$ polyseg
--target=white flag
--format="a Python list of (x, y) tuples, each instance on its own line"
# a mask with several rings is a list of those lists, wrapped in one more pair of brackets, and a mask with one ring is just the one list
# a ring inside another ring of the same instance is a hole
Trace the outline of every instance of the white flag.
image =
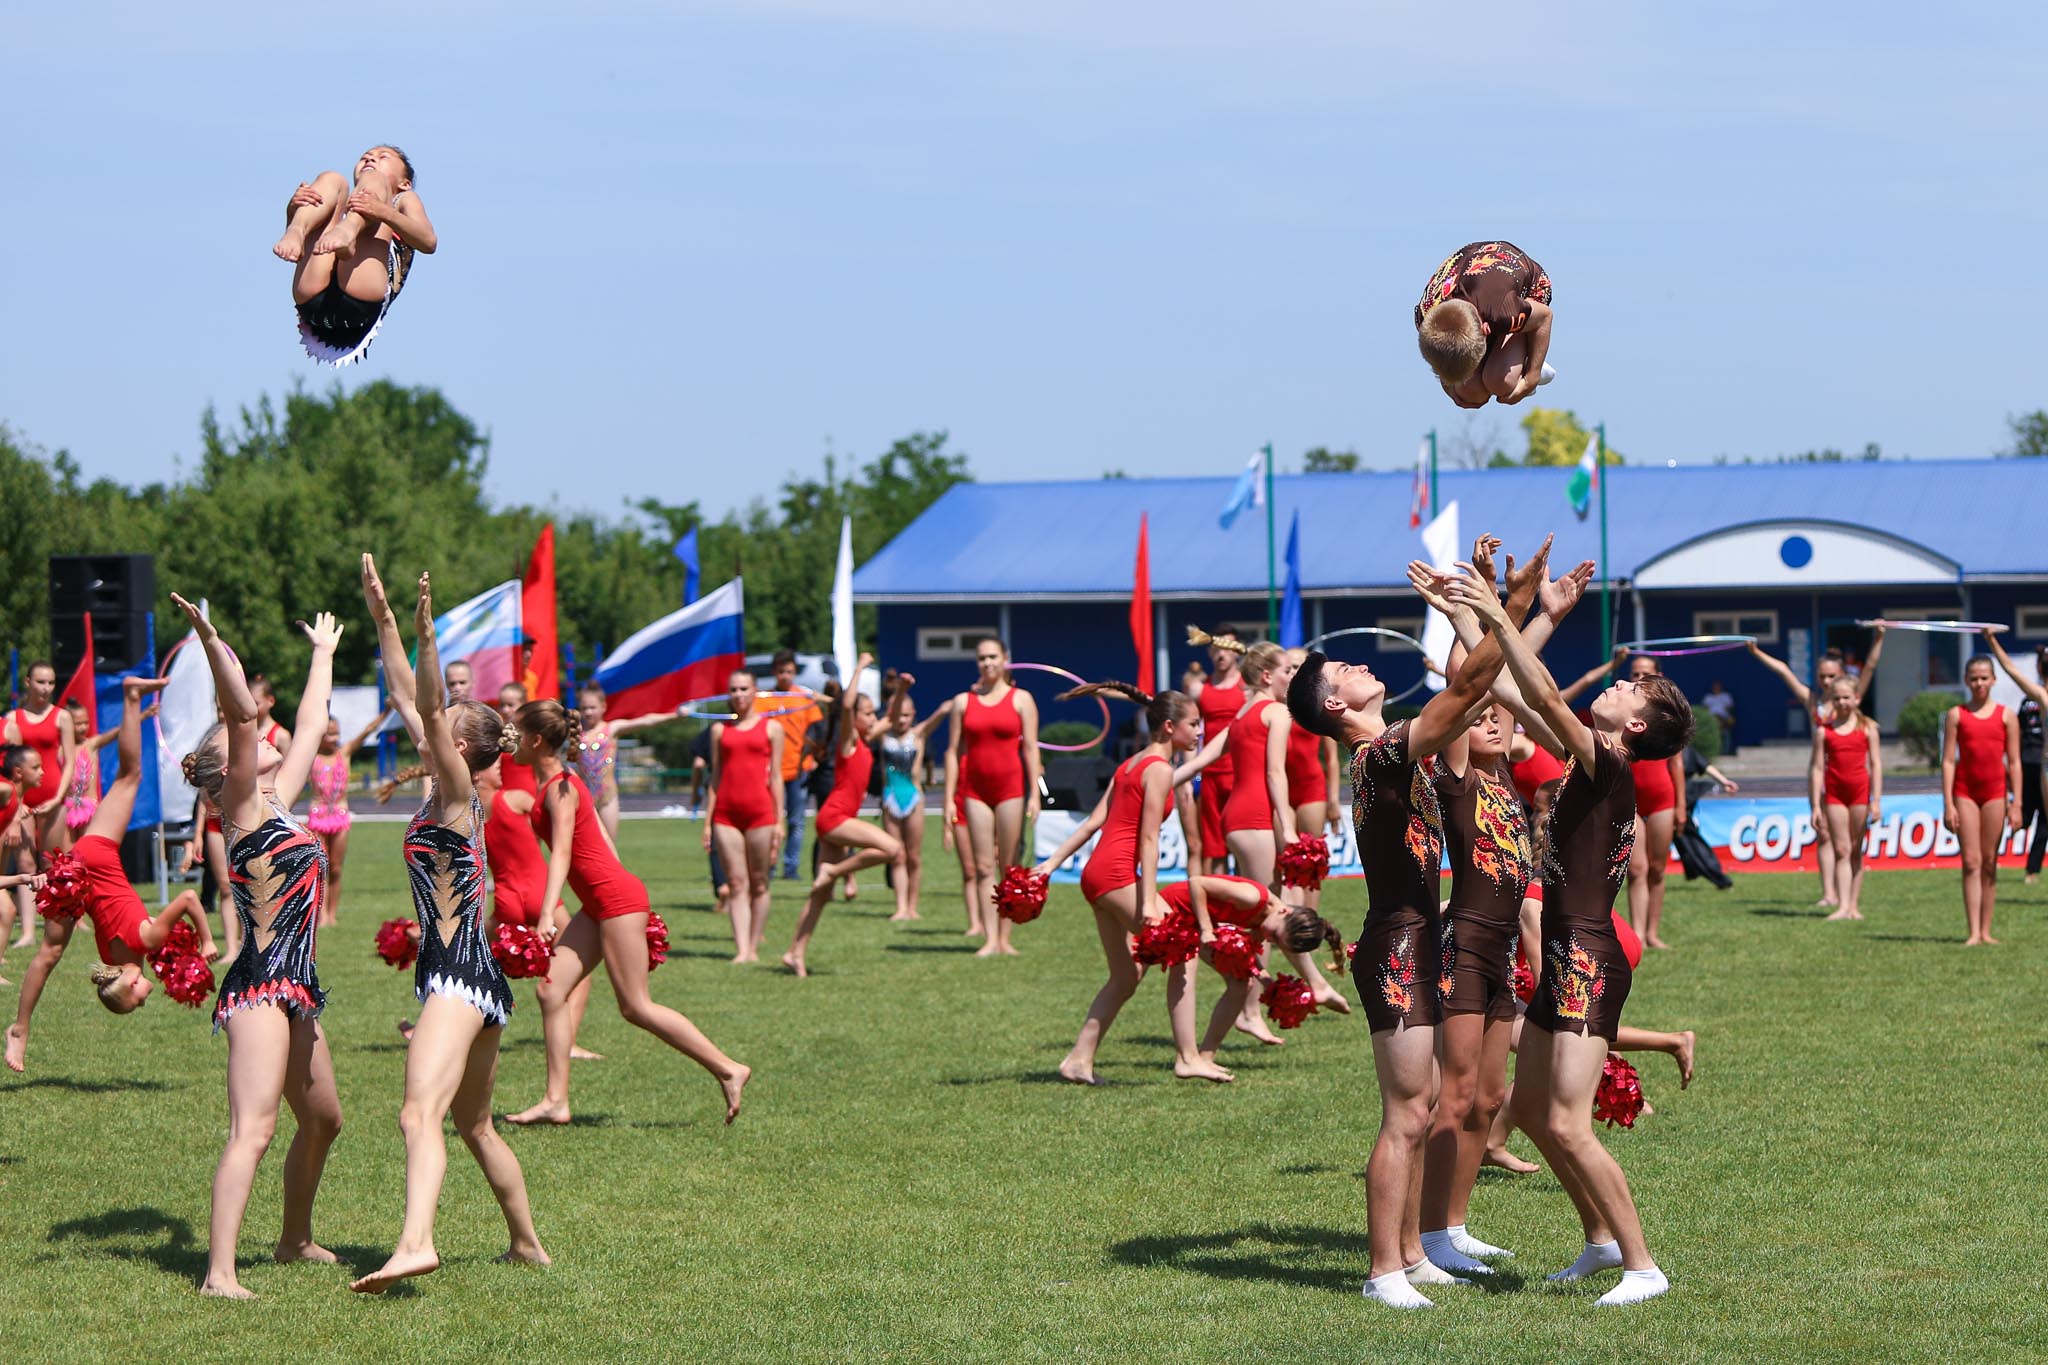
[[(1439, 573), (1454, 573), (1462, 543), (1459, 531), (1458, 502), (1452, 499), (1439, 515), (1422, 528), (1421, 536), (1426, 558)], [(1431, 611), (1426, 615), (1422, 638), (1424, 653), (1441, 670), (1447, 668), (1455, 635), (1449, 620), (1440, 613)], [(1441, 672), (1430, 672), (1425, 679), (1430, 689), (1440, 691), (1446, 684)]]
[(833, 629), (833, 651), (842, 687), (850, 689), (858, 686), (859, 681), (854, 675), (857, 656), (852, 595), (853, 559), (850, 516), (843, 518), (832, 599)]
[[(195, 632), (190, 632), (167, 656), (164, 675), (169, 681), (158, 697), (158, 770), (160, 809), (165, 823), (181, 823), (190, 817), (197, 792), (183, 780), (182, 757), (195, 748), (217, 719), (214, 685), (206, 654)], [(210, 619), (208, 604), (202, 600), (200, 611)]]

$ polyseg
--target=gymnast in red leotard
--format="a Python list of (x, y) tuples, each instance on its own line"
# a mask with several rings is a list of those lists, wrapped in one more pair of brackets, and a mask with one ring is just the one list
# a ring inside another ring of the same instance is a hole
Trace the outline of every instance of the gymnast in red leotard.
[[(1202, 678), (1199, 667), (1190, 667), (1185, 687), (1200, 711), (1204, 746), (1222, 737), (1243, 707), (1247, 694), (1239, 663), (1248, 650), (1233, 634), (1222, 630), (1212, 633), (1189, 626), (1188, 643), (1209, 646), (1212, 673)], [(1203, 773), (1199, 786), (1200, 855), (1203, 870), (1213, 875), (1225, 872), (1230, 854), (1222, 815), (1232, 789), (1234, 762), (1227, 749), (1217, 755)], [(1198, 850), (1190, 849), (1191, 861)]]
[(623, 867), (603, 829), (588, 789), (564, 767), (560, 754), (577, 741), (579, 718), (553, 699), (528, 702), (518, 713), (518, 760), (536, 770), (540, 798), (529, 817), (534, 833), (548, 844), (550, 855), (541, 911), (544, 923), (554, 920), (565, 885), (576, 893), (581, 909), (555, 939), (551, 968), (539, 991), (546, 1047), (546, 1092), (541, 1102), (507, 1120), (519, 1124), (569, 1123), (569, 1063), (575, 1032), (568, 996), (603, 961), (623, 1018), (693, 1059), (721, 1083), (728, 1125), (737, 1115), (751, 1070), (728, 1057), (684, 1015), (650, 998), (647, 939), (650, 905), (646, 886)]
[[(1640, 939), (1650, 948), (1663, 949), (1669, 946), (1659, 936), (1666, 878), (1674, 835), (1685, 828), (1686, 813), (1679, 795), (1684, 785), (1682, 754), (1665, 759), (1633, 762), (1631, 766), (1636, 786), (1636, 834), (1631, 854), (1628, 878), (1629, 918)], [(1636, 656), (1630, 663), (1629, 676), (1633, 682), (1662, 674), (1654, 657)]]
[(729, 888), (727, 906), (735, 941), (734, 963), (756, 963), (771, 905), (769, 883), (787, 835), (783, 779), (784, 726), (778, 716), (757, 712), (755, 676), (744, 668), (730, 675), (727, 701), (736, 720), (724, 722), (713, 747), (709, 792), (704, 819), (704, 847), (709, 852), (715, 839), (720, 864), (726, 870)]
[(1827, 723), (1816, 726), (1812, 759), (1822, 767), (1823, 813), (1829, 827), (1829, 840), (1825, 851), (1837, 861), (1834, 883), (1839, 905), (1827, 918), (1831, 920), (1862, 919), (1860, 897), (1866, 827), (1881, 818), (1882, 772), (1877, 722), (1860, 711), (1860, 697), (1854, 681), (1842, 676), (1831, 685)]
[(988, 933), (977, 956), (1013, 955), (1009, 921), (992, 913), (995, 887), (1002, 869), (1021, 858), (1024, 828), (1039, 815), (1041, 759), (1038, 742), (1038, 715), (1034, 699), (1011, 682), (1008, 650), (1000, 640), (986, 637), (976, 644), (977, 683), (954, 697), (949, 725), (948, 800), (964, 790), (964, 810), (975, 863), (976, 895)]
[[(1286, 764), (1288, 799), (1293, 808), (1298, 839), (1324, 834), (1336, 836), (1342, 832), (1342, 804), (1331, 799), (1340, 790), (1337, 743), (1298, 725), (1289, 725)], [(1300, 888), (1301, 903), (1312, 909), (1319, 908), (1321, 888)], [(1298, 648), (1286, 651), (1290, 678), (1306, 658), (1307, 650)]]
[(1945, 825), (1959, 838), (1968, 934), (1964, 946), (1996, 943), (1990, 932), (1995, 905), (1998, 857), (2007, 828), (2019, 829), (2021, 806), (2008, 798), (2020, 783), (2018, 718), (1989, 698), (1995, 675), (1991, 657), (1982, 654), (1971, 657), (1964, 668), (1968, 699), (1945, 714), (1943, 726), (1942, 769)]

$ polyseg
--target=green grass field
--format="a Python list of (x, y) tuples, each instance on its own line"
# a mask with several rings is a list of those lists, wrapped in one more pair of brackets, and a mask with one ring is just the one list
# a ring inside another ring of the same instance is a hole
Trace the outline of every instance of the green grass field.
[[(1808, 876), (1751, 876), (1727, 894), (1675, 885), (1665, 930), (1676, 946), (1636, 976), (1630, 1021), (1700, 1033), (1700, 1076), (1681, 1094), (1667, 1058), (1641, 1059), (1655, 1116), (1607, 1137), (1629, 1173), (1671, 1295), (1639, 1309), (1593, 1311), (1611, 1275), (1567, 1292), (1540, 1280), (1578, 1251), (1578, 1225), (1554, 1179), (1485, 1173), (1472, 1205), (1474, 1232), (1521, 1253), (1495, 1287), (1438, 1291), (1438, 1312), (1395, 1316), (1359, 1299), (1366, 1264), (1362, 1171), (1379, 1112), (1362, 1018), (1314, 1017), (1280, 1049), (1226, 1048), (1240, 1080), (1227, 1088), (1173, 1079), (1160, 984), (1148, 980), (1103, 1047), (1100, 1090), (1058, 1084), (1054, 1071), (1102, 974), (1097, 936), (1075, 889), (1061, 888), (1010, 961), (976, 961), (962, 937), (956, 873), (935, 840), (923, 923), (887, 924), (879, 879), (824, 921), (805, 983), (776, 968), (732, 968), (724, 920), (711, 912), (695, 825), (636, 820), (621, 842), (671, 926), (674, 955), (653, 986), (757, 1072), (739, 1123), (726, 1130), (709, 1077), (618, 1019), (601, 978), (584, 1035), (608, 1060), (576, 1064), (572, 1127), (505, 1131), (524, 1165), (551, 1269), (497, 1267), (504, 1227), (476, 1167), (454, 1142), (437, 1238), (444, 1269), (378, 1300), (346, 1293), (347, 1268), (271, 1265), (287, 1117), (259, 1178), (240, 1249), (251, 1305), (200, 1299), (210, 1178), (224, 1132), (223, 1042), (161, 994), (126, 1021), (103, 1013), (85, 981), (91, 941), (76, 941), (37, 1014), (28, 1076), (0, 1078), (0, 1353), (10, 1360), (166, 1359), (687, 1360), (1918, 1360), (2039, 1358), (2048, 1351), (2048, 1297), (2039, 1267), (2048, 1025), (2041, 1022), (2048, 891), (2006, 882), (1999, 949), (1965, 949), (1954, 873), (1872, 874), (1864, 926), (1821, 923)], [(342, 928), (322, 937), (329, 1031), (347, 1120), (320, 1190), (315, 1233), (357, 1268), (379, 1265), (399, 1227), (403, 1165), (396, 1125), (411, 979), (379, 964), (368, 946), (378, 920), (407, 912), (394, 824), (357, 827)], [(501, 1114), (540, 1095), (539, 1015), (524, 984), (500, 1068)], [(770, 940), (778, 955), (794, 919), (795, 884), (779, 883)], [(1364, 894), (1357, 882), (1332, 884), (1336, 915), (1355, 933)]]

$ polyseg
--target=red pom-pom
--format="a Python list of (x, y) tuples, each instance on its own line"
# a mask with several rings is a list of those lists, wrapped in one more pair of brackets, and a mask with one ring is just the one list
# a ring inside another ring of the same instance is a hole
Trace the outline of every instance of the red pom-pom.
[(667, 925), (660, 915), (650, 912), (646, 933), (649, 957), (648, 965), (650, 972), (667, 961), (669, 941)]
[(1535, 991), (1536, 979), (1527, 957), (1518, 942), (1513, 972), (1513, 989), (1516, 996), (1526, 1004), (1532, 1002)]
[(1259, 967), (1260, 947), (1246, 931), (1235, 925), (1217, 923), (1210, 953), (1210, 964), (1221, 974), (1234, 980), (1248, 981)]
[(1134, 939), (1132, 950), (1133, 959), (1140, 965), (1170, 967), (1193, 960), (1198, 955), (1201, 944), (1198, 924), (1191, 912), (1176, 909), (1157, 919), (1148, 921)]
[(1278, 858), (1278, 870), (1283, 886), (1311, 889), (1319, 888), (1330, 870), (1330, 853), (1327, 841), (1322, 836), (1311, 835), (1296, 839), (1281, 851)]
[(174, 1001), (192, 1008), (202, 1007), (211, 997), (215, 987), (215, 977), (211, 967), (201, 956), (194, 953), (176, 957), (156, 968), (167, 994)]
[(536, 930), (522, 925), (500, 924), (494, 932), (491, 945), (493, 955), (508, 978), (517, 979), (544, 977), (549, 970), (553, 950), (551, 944)]
[(412, 965), (418, 957), (418, 946), (414, 934), (416, 923), (413, 919), (395, 918), (385, 921), (378, 929), (375, 940), (375, 950), (378, 956), (391, 966), (401, 970)]
[(1275, 977), (1266, 987), (1261, 996), (1261, 1002), (1276, 1025), (1283, 1029), (1296, 1028), (1317, 1009), (1311, 988), (1302, 979), (1282, 973)]
[(1605, 1121), (1611, 1127), (1617, 1124), (1630, 1129), (1645, 1105), (1637, 1069), (1629, 1061), (1619, 1055), (1609, 1054), (1595, 1096), (1594, 1119)]
[(80, 860), (68, 851), (60, 851), (51, 856), (44, 872), (45, 882), (35, 893), (35, 902), (38, 912), (46, 918), (74, 921), (87, 910), (88, 886), (86, 870)]
[(1007, 868), (994, 889), (993, 897), (998, 914), (1014, 923), (1027, 923), (1037, 918), (1042, 911), (1048, 894), (1049, 876), (1033, 874), (1030, 869), (1020, 866), (1012, 866)]
[(189, 921), (181, 918), (170, 929), (163, 944), (150, 955), (151, 967), (168, 983), (170, 970), (183, 958), (190, 957), (203, 959), (198, 935)]

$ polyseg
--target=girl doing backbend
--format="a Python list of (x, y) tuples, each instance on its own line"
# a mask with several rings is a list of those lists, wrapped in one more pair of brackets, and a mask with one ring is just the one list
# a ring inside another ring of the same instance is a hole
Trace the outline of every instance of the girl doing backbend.
[[(452, 1111), (459, 1132), (492, 1188), (508, 1225), (510, 1245), (500, 1261), (549, 1264), (535, 1231), (520, 1162), (494, 1129), (491, 1104), (502, 1031), (512, 1007), (511, 993), (484, 931), (484, 818), (473, 775), (496, 766), (505, 728), (494, 710), (473, 700), (444, 704), (428, 575), (421, 574), (416, 614), (418, 679), (415, 711), (399, 706), (425, 762), (429, 784), (423, 804), (406, 829), (402, 847), (419, 930), (414, 989), (422, 1010), (409, 1039), (399, 1126), (407, 1152), (404, 1226), (392, 1255), (380, 1269), (351, 1283), (356, 1292), (381, 1293), (399, 1280), (439, 1269), (432, 1230), (448, 1161), (443, 1123)], [(405, 654), (394, 650), (382, 659), (395, 698), (403, 699), (415, 689)]]
[(330, 613), (320, 613), (306, 630), (313, 654), (289, 752), (280, 753), (257, 732), (257, 707), (232, 652), (197, 607), (175, 593), (172, 602), (186, 614), (207, 656), (223, 717), (184, 759), (184, 776), (221, 813), (235, 912), (241, 923), (241, 949), (227, 971), (215, 1004), (214, 1027), (228, 1036), (229, 1135), (214, 1178), (208, 1263), (201, 1294), (235, 1298), (254, 1297), (237, 1280), (235, 1252), (255, 1173), (274, 1133), (280, 1100), (291, 1103), (298, 1129), (285, 1160), (283, 1224), (275, 1259), (333, 1262), (339, 1259), (312, 1239), (311, 1211), (327, 1152), (340, 1128), (341, 1113), (326, 1036), (318, 1021), (326, 1000), (314, 967), (314, 936), (326, 883), (324, 848), (290, 810), (307, 779), (330, 698), (333, 654), (342, 630)]
[(563, 766), (562, 753), (577, 739), (577, 717), (552, 699), (526, 703), (518, 712), (518, 760), (536, 770), (540, 798), (530, 817), (535, 832), (548, 845), (550, 856), (542, 913), (548, 921), (556, 917), (564, 887), (575, 891), (581, 907), (555, 941), (551, 969), (539, 992), (546, 1049), (546, 1092), (542, 1101), (508, 1120), (518, 1123), (569, 1123), (569, 1069), (576, 1022), (568, 1006), (569, 994), (603, 961), (623, 1018), (696, 1061), (722, 1085), (728, 1125), (739, 1114), (742, 1092), (752, 1071), (723, 1054), (686, 1016), (651, 999), (646, 935), (651, 907), (645, 885), (624, 868), (604, 834), (587, 788)]
[(1038, 741), (1038, 713), (1034, 699), (1011, 681), (1008, 649), (998, 640), (986, 637), (975, 646), (979, 679), (971, 689), (956, 695), (950, 720), (949, 752), (961, 755), (961, 765), (948, 764), (949, 802), (957, 782), (965, 793), (964, 810), (975, 863), (976, 899), (982, 910), (988, 938), (976, 956), (1013, 955), (1010, 921), (993, 913), (994, 893), (1002, 868), (1020, 857), (1025, 828), (1039, 816), (1041, 758)]
[(2018, 719), (1989, 696), (1996, 676), (1989, 655), (1975, 655), (1965, 665), (1966, 700), (1946, 712), (1943, 723), (1942, 780), (1945, 826), (1959, 838), (1967, 930), (1965, 947), (1999, 942), (1990, 933), (1995, 905), (1999, 851), (2007, 828), (2019, 829), (2020, 804), (2009, 799), (2020, 780)]

